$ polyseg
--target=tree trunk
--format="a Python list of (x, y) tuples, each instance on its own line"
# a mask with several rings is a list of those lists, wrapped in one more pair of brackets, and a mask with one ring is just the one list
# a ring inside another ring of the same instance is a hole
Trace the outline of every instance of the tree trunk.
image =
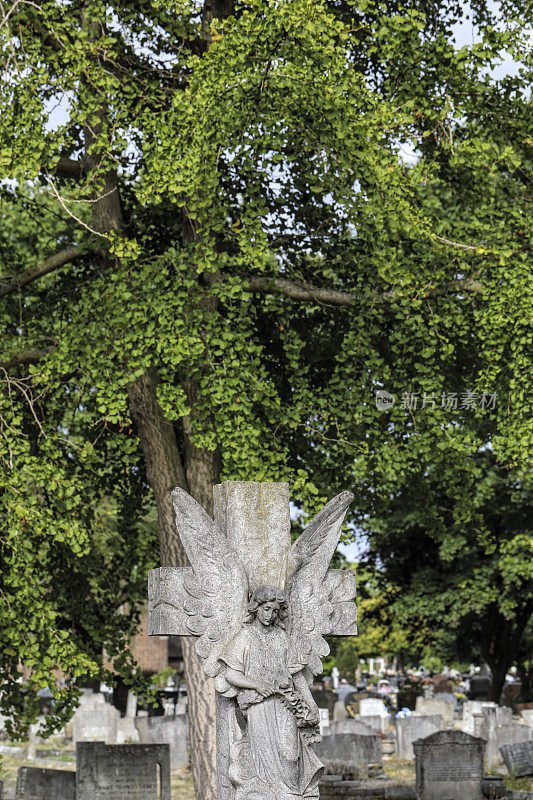
[[(185, 566), (188, 562), (177, 533), (170, 491), (177, 486), (189, 492), (201, 503), (208, 513), (212, 514), (212, 486), (218, 479), (215, 454), (194, 447), (186, 438), (185, 459), (186, 469), (180, 454), (173, 425), (164, 416), (157, 399), (157, 377), (155, 371), (149, 371), (131, 383), (128, 389), (131, 411), (139, 432), (146, 462), (147, 478), (154, 492), (157, 507), (161, 560), (162, 566)], [(194, 650), (195, 641), (194, 637), (181, 637), (188, 691), (191, 756), (191, 766), (197, 800), (216, 800), (215, 699), (213, 681), (204, 674), (203, 663)]]
[(157, 399), (157, 388), (158, 378), (155, 370), (150, 370), (139, 377), (128, 386), (128, 393), (132, 415), (138, 430), (145, 459), (147, 479), (153, 489), (158, 515), (158, 523), (161, 566), (187, 566), (187, 559), (175, 528), (174, 513), (170, 492), (177, 486), (189, 492), (189, 486), (180, 454), (178, 449), (173, 425), (164, 416)]
[(492, 671), (492, 676), (489, 699), (499, 704), (504, 685), (506, 674), (517, 658), (525, 631), (531, 614), (531, 607), (529, 602), (512, 621), (504, 618), (498, 610), (494, 612), (491, 623), (488, 627), (486, 639), (481, 641), (481, 654)]

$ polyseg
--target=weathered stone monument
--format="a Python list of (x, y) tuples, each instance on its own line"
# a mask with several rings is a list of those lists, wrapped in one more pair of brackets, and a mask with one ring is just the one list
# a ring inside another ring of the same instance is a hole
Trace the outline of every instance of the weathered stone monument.
[(76, 747), (76, 800), (134, 800), (171, 800), (169, 746), (165, 744), (139, 745), (106, 745), (100, 742), (79, 742)]
[(533, 728), (533, 709), (523, 709), (521, 712), (521, 716), (524, 723), (529, 727)]
[(149, 634), (154, 635), (196, 635), (196, 651), (204, 660), (205, 672), (215, 679), (217, 703), (217, 800), (232, 800), (239, 796), (256, 796), (266, 800), (319, 800), (318, 783), (324, 768), (310, 745), (320, 740), (318, 708), (309, 689), (312, 676), (322, 671), (321, 659), (330, 651), (323, 635), (352, 635), (356, 634), (355, 573), (350, 570), (328, 570), (330, 561), (337, 545), (344, 516), (353, 496), (346, 491), (329, 502), (291, 546), (288, 483), (225, 482), (214, 487), (214, 520), (186, 493), (178, 488), (172, 492), (178, 531), (191, 564), (190, 568), (162, 568), (152, 571), (149, 580)]
[(370, 764), (382, 765), (382, 749), (380, 736), (371, 731), (367, 733), (336, 733), (326, 736), (322, 741), (315, 744), (314, 749), (326, 766), (333, 772), (342, 774), (356, 770), (361, 777), (366, 778), (367, 769)]
[(504, 764), (501, 753), (501, 747), (508, 745), (515, 745), (533, 740), (533, 730), (527, 726), (512, 721), (489, 728), (489, 746), (487, 749), (487, 766), (489, 770), (496, 770), (502, 768)]
[(361, 698), (359, 705), (359, 717), (372, 716), (378, 716), (384, 718), (390, 715), (389, 714), (386, 708), (384, 701), (379, 698)]
[(137, 698), (132, 692), (128, 692), (125, 717), (117, 719), (117, 744), (123, 744), (129, 742), (139, 742), (139, 733), (135, 725), (135, 720), (137, 708)]
[(330, 724), (329, 713), (327, 709), (319, 709), (319, 723), (320, 735), (323, 736), (329, 729)]
[[(445, 724), (451, 726), (454, 720), (454, 699), (453, 695), (447, 694), (439, 694), (432, 697), (416, 697), (416, 713), (420, 715), (437, 715), (441, 716)], [(445, 697), (451, 699), (444, 699)]]
[(482, 786), (485, 743), (483, 739), (479, 739), (459, 731), (439, 731), (413, 743), (416, 763), (416, 788), (418, 800), (483, 800)]
[(504, 762), (510, 775), (516, 777), (533, 776), (533, 741), (529, 740), (513, 744), (503, 745), (501, 751)]
[(189, 762), (189, 745), (187, 716), (183, 713), (174, 717), (164, 716), (136, 718), (135, 723), (140, 743), (147, 744), (167, 743), (170, 748), (170, 759), (171, 769), (183, 769), (187, 767)]
[(106, 702), (102, 693), (83, 693), (80, 699), (80, 705), (72, 718), (73, 734), (73, 739), (75, 743), (82, 741), (103, 741), (111, 744), (117, 742), (118, 722), (121, 713), (110, 704)]
[(18, 769), (15, 800), (57, 800), (76, 800), (76, 773), (72, 771), (23, 766)]
[(397, 718), (395, 722), (396, 732), (396, 751), (398, 758), (405, 760), (412, 760), (416, 757), (413, 748), (413, 743), (415, 740), (422, 739), (444, 729), (445, 725), (440, 715), (426, 715), (416, 716), (412, 715), (404, 718)]
[(346, 733), (355, 734), (369, 735), (375, 732), (370, 726), (363, 721), (357, 720), (353, 718), (331, 722), (326, 735), (337, 734), (342, 734)]
[(463, 702), (462, 715), (462, 731), (471, 735), (474, 733), (474, 715), (481, 714), (483, 708), (494, 707), (498, 705), (492, 701), (473, 700)]

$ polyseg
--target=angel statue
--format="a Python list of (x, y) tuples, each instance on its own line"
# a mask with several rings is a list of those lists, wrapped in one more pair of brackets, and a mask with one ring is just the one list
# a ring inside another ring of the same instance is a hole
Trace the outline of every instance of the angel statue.
[(291, 546), (287, 484), (227, 483), (215, 487), (215, 521), (181, 488), (172, 492), (177, 527), (192, 568), (176, 572), (151, 578), (151, 633), (162, 632), (162, 613), (173, 631), (197, 636), (196, 650), (203, 659), (206, 673), (214, 679), (217, 696), (217, 753), (219, 800), (319, 800), (318, 782), (324, 770), (311, 745), (320, 740), (319, 711), (309, 688), (314, 676), (322, 671), (321, 658), (330, 652), (323, 635), (355, 634), (355, 576), (352, 570), (327, 570), (338, 541), (344, 515), (353, 497), (348, 491), (337, 496), (325, 506)]

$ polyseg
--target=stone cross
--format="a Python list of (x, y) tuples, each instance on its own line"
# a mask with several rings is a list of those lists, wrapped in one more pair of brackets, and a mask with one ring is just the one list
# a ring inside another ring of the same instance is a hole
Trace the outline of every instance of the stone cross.
[(214, 487), (214, 521), (189, 495), (178, 489), (173, 492), (177, 528), (191, 565), (185, 568), (163, 567), (149, 573), (149, 635), (196, 635), (196, 650), (203, 659), (206, 673), (215, 679), (217, 706), (217, 800), (242, 800), (259, 797), (264, 800), (318, 799), (318, 781), (323, 769), (310, 744), (320, 740), (318, 710), (309, 689), (312, 676), (322, 671), (321, 659), (330, 651), (323, 635), (356, 635), (355, 576), (354, 570), (329, 570), (329, 563), (338, 543), (344, 516), (353, 496), (345, 491), (328, 503), (291, 546), (289, 488), (287, 483), (226, 482)]

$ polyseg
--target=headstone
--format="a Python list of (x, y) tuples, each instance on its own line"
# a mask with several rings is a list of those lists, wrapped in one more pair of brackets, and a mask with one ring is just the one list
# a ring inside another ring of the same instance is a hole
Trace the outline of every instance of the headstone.
[(447, 695), (452, 701), (444, 700), (441, 694), (433, 697), (417, 697), (415, 709), (417, 714), (424, 715), (440, 715), (446, 724), (452, 725), (454, 718), (454, 700), (453, 695)]
[(440, 731), (413, 743), (416, 765), (416, 789), (419, 800), (483, 800), (482, 785), (484, 766), (484, 741), (459, 731)]
[(414, 760), (413, 741), (421, 739), (444, 729), (444, 723), (440, 715), (413, 716), (396, 718), (396, 753), (398, 758), (404, 760)]
[[(196, 650), (203, 660), (206, 673), (215, 679), (217, 744), (217, 800), (233, 800), (237, 797), (287, 797), (319, 800), (318, 783), (323, 767), (310, 745), (320, 739), (318, 706), (311, 695), (307, 678), (322, 672), (321, 658), (329, 651), (324, 635), (355, 635), (355, 573), (351, 570), (329, 570), (330, 561), (338, 543), (344, 516), (353, 496), (346, 491), (330, 501), (292, 545), (288, 485), (283, 483), (227, 482), (214, 487), (214, 520), (186, 493), (178, 488), (172, 493), (178, 531), (191, 566), (184, 568), (162, 568), (151, 572), (149, 580), (149, 634), (154, 635), (197, 635)], [(294, 657), (301, 668), (290, 670)]]
[(462, 716), (462, 731), (471, 735), (473, 735), (474, 729), (474, 725), (473, 718), (474, 714), (481, 714), (483, 708), (492, 707), (496, 707), (496, 703), (491, 701), (477, 700), (468, 700), (463, 703)]
[(364, 698), (360, 700), (359, 709), (359, 714), (361, 717), (368, 716), (388, 717), (388, 713), (384, 701), (378, 698)]
[(76, 773), (72, 771), (22, 766), (18, 771), (15, 798), (19, 800), (76, 800)]
[(430, 679), (434, 687), (434, 694), (452, 693), (452, 684), (447, 675), (443, 674), (435, 675)]
[(481, 714), (473, 714), (473, 736), (480, 738), (486, 738), (485, 729), (485, 717)]
[(340, 700), (335, 702), (333, 710), (333, 721), (341, 721), (347, 719), (349, 715), (346, 709), (344, 702)]
[(489, 735), (487, 753), (487, 768), (490, 770), (496, 770), (503, 767), (504, 762), (502, 758), (501, 751), (502, 746), (509, 745), (514, 745), (523, 742), (527, 742), (533, 740), (533, 729), (519, 723), (513, 722), (493, 726), (489, 731)]
[(382, 764), (381, 738), (374, 733), (367, 734), (341, 733), (326, 736), (322, 741), (315, 744), (314, 749), (321, 760), (326, 766), (330, 763), (335, 763), (340, 769), (343, 764), (348, 771), (351, 767), (365, 771), (369, 764)]
[(320, 727), (320, 735), (323, 736), (328, 732), (330, 725), (329, 713), (327, 709), (319, 709), (320, 721), (319, 723)]
[[(487, 741), (486, 756), (487, 767), (490, 769), (501, 767), (503, 763), (500, 751), (500, 743), (497, 733), (497, 728), (502, 725), (506, 725), (512, 723), (512, 710), (505, 706), (493, 706), (483, 708), (481, 714), (482, 720), (482, 724), (477, 723), (477, 727), (479, 734)], [(474, 734), (476, 729), (476, 720), (479, 715), (474, 715)]]
[(135, 718), (135, 724), (139, 737), (139, 741), (143, 744), (160, 744), (167, 743), (170, 747), (170, 759), (171, 769), (184, 769), (188, 766), (189, 757), (188, 721), (186, 715), (178, 715), (174, 717), (158, 716), (160, 717)]
[(116, 744), (124, 744), (129, 742), (133, 743), (137, 743), (140, 741), (139, 736), (139, 732), (135, 725), (135, 719), (126, 716), (117, 720), (117, 725)]
[(128, 742), (139, 743), (139, 733), (135, 725), (135, 718), (137, 710), (138, 699), (132, 692), (128, 692), (126, 704), (126, 712), (124, 717), (117, 720), (117, 733), (116, 744), (123, 744)]
[(468, 691), (468, 695), (469, 701), (488, 701), (488, 699), (490, 688), (490, 678), (486, 676), (471, 676), (469, 680), (470, 687)]
[(521, 742), (520, 743), (503, 745), (501, 749), (502, 756), (506, 767), (510, 775), (514, 777), (523, 777), (533, 775), (533, 740)]
[(73, 726), (73, 739), (74, 743), (86, 741), (99, 741), (111, 744), (115, 743), (117, 738), (118, 722), (120, 718), (120, 712), (110, 704), (106, 702), (103, 694), (98, 693), (92, 694), (83, 694), (80, 699), (80, 706), (76, 711), (72, 720)]
[(523, 709), (521, 712), (521, 716), (524, 723), (525, 724), (529, 727), (533, 728), (533, 709)]
[(76, 800), (171, 800), (169, 746), (164, 744), (154, 745), (107, 745), (100, 743), (79, 742), (76, 747)]
[(386, 724), (390, 724), (391, 722), (390, 718), (380, 717), (382, 716), (368, 715), (363, 716), (359, 714), (354, 718), (360, 721), (368, 726), (372, 731), (380, 733), (384, 732)]
[(362, 721), (351, 718), (340, 721), (335, 721), (331, 722), (328, 730), (326, 731), (327, 735), (348, 733), (353, 734), (370, 735), (376, 732), (369, 726), (369, 725)]

